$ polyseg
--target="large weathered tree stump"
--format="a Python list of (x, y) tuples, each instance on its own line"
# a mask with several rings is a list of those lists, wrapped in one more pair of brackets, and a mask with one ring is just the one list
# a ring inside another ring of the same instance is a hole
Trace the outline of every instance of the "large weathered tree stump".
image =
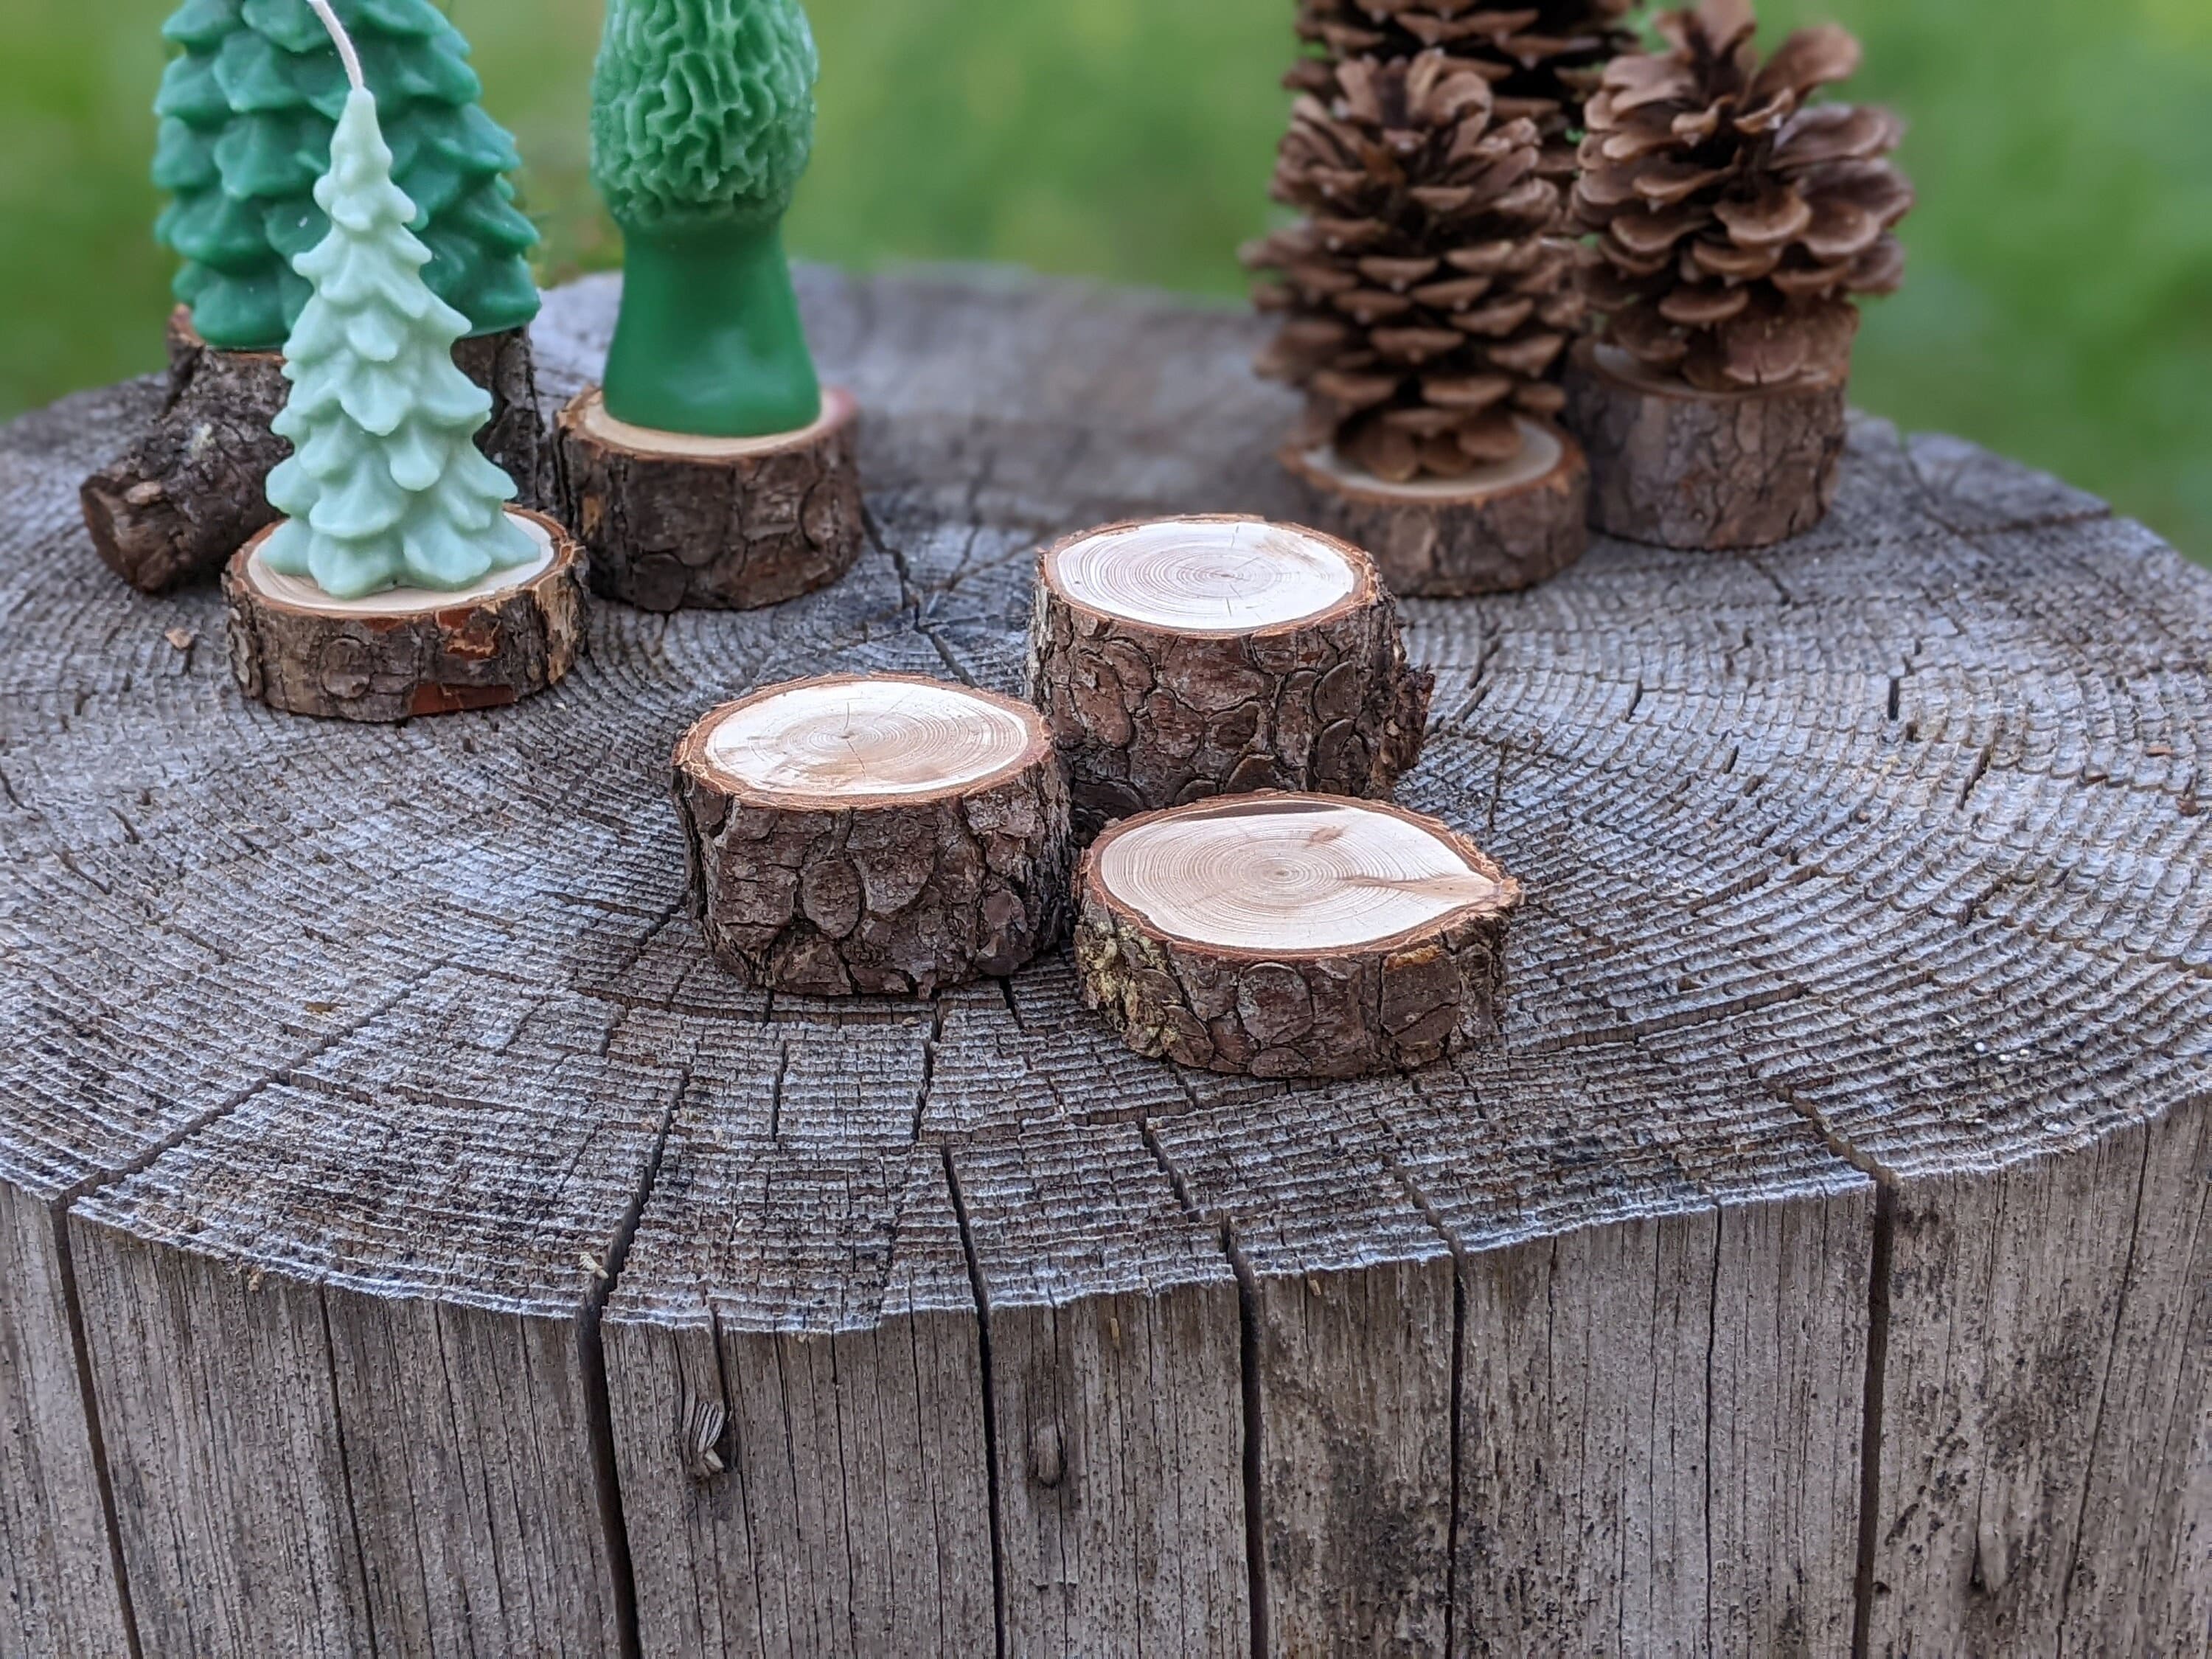
[(1383, 797), (1420, 755), (1431, 678), (1407, 664), (1397, 608), (1364, 550), (1310, 531), (1244, 517), (1204, 515), (1111, 526), (1064, 538), (1040, 556), (1028, 673), (1031, 696), (1047, 714), (1071, 771), (1077, 829), (1086, 839), (1115, 818), (1226, 793), (1273, 788)]
[[(112, 453), (82, 484), (82, 507), (94, 549), (113, 571), (135, 587), (155, 593), (222, 568), (240, 547), (277, 518), (264, 496), (268, 476), (291, 452), (291, 445), (269, 429), (289, 392), (280, 353), (216, 350), (199, 338), (185, 308), (178, 307), (168, 322), (169, 389), (167, 404), (151, 419), (108, 434)], [(550, 499), (553, 466), (526, 334), (512, 331), (459, 340), (453, 349), (457, 365), (494, 398), (492, 414), (477, 441), (479, 448), (514, 479), (521, 505), (534, 507)]]
[(1355, 1077), (1423, 1067), (1497, 1031), (1504, 985), (1505, 919), (1520, 900), (1519, 884), (1449, 826), (1391, 806), (1335, 798), (1268, 792), (1149, 814), (1110, 828), (1083, 859), (1075, 945), (1086, 1002), (1138, 1052), (1218, 1072), (1262, 1077)]
[(751, 986), (813, 995), (927, 995), (988, 975), (1011, 975), (1059, 939), (1067, 911), (1073, 843), (1066, 774), (1043, 720), (1024, 703), (916, 676), (837, 675), (771, 687), (715, 710), (694, 726), (676, 750), (672, 791), (684, 832), (693, 920), (719, 962)]
[[(1194, 510), (1291, 514), (1272, 453), (1289, 401), (1247, 379), (1258, 325), (1151, 298), (964, 276), (857, 282), (814, 274), (804, 291), (823, 365), (866, 399), (879, 539), (841, 585), (770, 613), (594, 611), (591, 654), (558, 690), (511, 708), (381, 728), (278, 720), (229, 689), (211, 589), (148, 601), (100, 570), (76, 514), (76, 484), (159, 400), (143, 387), (89, 394), (0, 430), (0, 1650), (149, 1656), (548, 1652), (986, 1654), (1300, 1653), (2195, 1654), (2212, 1607), (2212, 581), (2091, 500), (1960, 443), (1857, 426), (1834, 512), (1814, 537), (1751, 556), (1599, 543), (1576, 568), (1522, 596), (1406, 606), (1410, 653), (1439, 677), (1428, 749), (1398, 790), (1522, 878), (1498, 1036), (1407, 1078), (1278, 1084), (1139, 1058), (1083, 1006), (1070, 953), (921, 1003), (770, 995), (724, 975), (689, 918), (667, 756), (706, 706), (823, 672), (917, 672), (1019, 690), (1036, 548), (1069, 526)], [(538, 340), (555, 396), (595, 375), (613, 295), (599, 281), (555, 296)]]

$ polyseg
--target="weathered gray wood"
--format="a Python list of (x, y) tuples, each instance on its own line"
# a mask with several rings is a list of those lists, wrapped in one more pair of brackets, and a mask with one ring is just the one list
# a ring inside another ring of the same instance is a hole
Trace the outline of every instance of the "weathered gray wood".
[[(216, 595), (131, 596), (92, 554), (72, 493), (159, 387), (93, 393), (0, 430), (0, 1194), (15, 1277), (0, 1302), (0, 1649), (126, 1651), (118, 1549), (143, 1653), (568, 1651), (842, 1652), (1275, 1651), (2201, 1651), (2212, 1610), (2206, 1067), (2212, 1056), (2212, 586), (2075, 491), (1955, 443), (1857, 424), (1834, 513), (1808, 538), (1747, 556), (1612, 544), (1525, 595), (1406, 606), (1410, 653), (1439, 677), (1428, 749), (1399, 798), (1469, 834), (1528, 884), (1499, 1043), (1403, 1079), (1300, 1086), (1188, 1073), (1133, 1056), (1081, 1010), (1066, 957), (925, 1003), (768, 1001), (716, 970), (689, 923), (665, 757), (699, 713), (758, 684), (835, 670), (945, 673), (1018, 692), (1035, 547), (1080, 526), (1168, 511), (1294, 514), (1270, 450), (1290, 411), (1246, 374), (1256, 325), (1169, 301), (969, 274), (858, 282), (813, 274), (804, 288), (823, 362), (866, 401), (874, 542), (836, 587), (762, 613), (599, 611), (588, 660), (559, 689), (514, 709), (373, 729), (280, 720), (228, 687)], [(592, 375), (613, 315), (610, 283), (555, 295), (537, 344), (549, 399)], [(118, 1538), (90, 1529), (106, 1468)]]

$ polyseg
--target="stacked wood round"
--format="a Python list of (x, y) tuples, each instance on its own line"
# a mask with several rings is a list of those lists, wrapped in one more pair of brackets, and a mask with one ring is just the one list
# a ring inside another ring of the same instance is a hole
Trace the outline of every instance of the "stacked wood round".
[(1846, 445), (1847, 386), (1841, 379), (1735, 392), (1710, 392), (1652, 374), (1617, 349), (1586, 341), (1577, 348), (1566, 374), (1567, 418), (1590, 452), (1595, 479), (1589, 511), (1593, 526), (1621, 538), (1688, 550), (1749, 549), (1779, 543), (1816, 528), (1832, 508), (1839, 483)]
[(796, 433), (757, 438), (704, 437), (648, 430), (615, 418), (595, 386), (573, 398), (558, 419), (563, 495), (569, 521), (589, 550), (595, 591), (651, 611), (685, 608), (751, 609), (781, 603), (833, 583), (851, 569), (865, 539), (865, 523), (857, 453), (859, 404), (848, 392), (826, 387), (819, 420)]
[(1522, 890), (1492, 859), (1438, 821), (1383, 804), (1269, 792), (1145, 816), (1110, 828), (1084, 856), (1076, 943), (1085, 998), (1137, 1052), (1211, 1070), (1267, 1077), (1350, 1077), (1421, 1067), (1497, 1031), (1503, 994), (1504, 927)]
[(234, 678), (246, 695), (289, 713), (366, 722), (394, 722), (418, 716), (507, 706), (550, 688), (567, 676), (585, 646), (584, 561), (577, 543), (551, 519), (523, 508), (508, 509), (539, 546), (538, 557), (523, 567), (495, 571), (471, 587), (457, 592), (404, 588), (353, 600), (333, 599), (310, 581), (271, 571), (261, 555), (274, 526), (264, 530), (237, 552), (223, 574), (229, 656)]
[(1070, 767), (1077, 830), (1086, 837), (1119, 817), (1220, 795), (1267, 788), (1384, 797), (1419, 756), (1432, 680), (1407, 662), (1395, 602), (1360, 549), (1313, 531), (1237, 516), (1200, 516), (1110, 526), (1060, 541), (1040, 559), (1030, 665), (1032, 699), (1047, 714)]
[(982, 975), (1007, 975), (1058, 940), (1064, 925), (1073, 853), (1066, 780), (1048, 732), (1035, 711), (1009, 698), (911, 676), (844, 676), (804, 680), (758, 692), (711, 712), (684, 738), (675, 753), (674, 790), (689, 850), (692, 913), (718, 962), (750, 984), (814, 995), (930, 994)]
[(1449, 598), (1519, 590), (1552, 578), (1582, 556), (1589, 543), (1589, 463), (1577, 441), (1548, 422), (1523, 419), (1522, 451), (1513, 459), (1459, 478), (1425, 477), (1401, 483), (1381, 479), (1350, 464), (1330, 446), (1289, 445), (1279, 459), (1303, 489), (1313, 521), (1371, 553), (1391, 591), (1402, 597)]

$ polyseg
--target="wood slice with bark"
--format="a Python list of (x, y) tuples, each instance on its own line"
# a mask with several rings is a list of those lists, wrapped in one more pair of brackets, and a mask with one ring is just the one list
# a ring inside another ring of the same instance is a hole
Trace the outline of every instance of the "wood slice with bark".
[(1086, 1000), (1137, 1053), (1206, 1069), (1268, 1078), (1358, 1076), (1417, 1069), (1498, 1032), (1504, 991), (1505, 926), (1522, 890), (1491, 858), (1441, 822), (1385, 804), (1274, 791), (1147, 815), (1111, 827), (1085, 854), (1079, 873), (1076, 945)]
[(580, 547), (554, 520), (526, 509), (511, 509), (541, 549), (533, 563), (492, 573), (472, 587), (455, 592), (402, 588), (355, 600), (333, 599), (305, 580), (273, 572), (260, 556), (273, 526), (238, 550), (224, 575), (229, 657), (234, 678), (247, 696), (292, 714), (374, 723), (509, 705), (548, 689), (567, 676), (585, 645), (583, 557)]
[(1066, 773), (1036, 712), (1006, 697), (918, 677), (842, 675), (777, 685), (712, 711), (685, 736), (674, 757), (674, 793), (688, 850), (691, 913), (718, 962), (750, 985), (815, 995), (929, 995), (980, 976), (1009, 975), (1058, 940), (1065, 920), (1072, 853)]
[(860, 405), (849, 392), (829, 386), (817, 422), (798, 433), (763, 438), (724, 439), (652, 431), (611, 416), (598, 387), (578, 395), (563, 410), (558, 422), (567, 516), (591, 553), (593, 586), (599, 593), (655, 612), (688, 608), (750, 609), (782, 603), (836, 581), (852, 568), (866, 537), (857, 451)]
[(1395, 603), (1359, 548), (1310, 530), (1244, 517), (1214, 514), (1115, 525), (1069, 538), (1046, 550), (1039, 562), (1029, 670), (1032, 699), (1047, 714), (1070, 769), (1078, 832), (1086, 839), (1112, 820), (1213, 796), (1267, 788), (1384, 797), (1420, 755), (1432, 678), (1407, 663)]
[(1392, 590), (1401, 597), (1450, 598), (1519, 590), (1548, 580), (1579, 559), (1588, 546), (1589, 470), (1581, 445), (1548, 422), (1523, 419), (1520, 454), (1458, 478), (1422, 477), (1401, 483), (1382, 479), (1352, 465), (1330, 447), (1288, 446), (1280, 454), (1282, 464), (1301, 486), (1315, 523), (1370, 551)]
[[(188, 309), (179, 307), (168, 324), (169, 393), (163, 412), (116, 458), (84, 479), (80, 494), (84, 519), (100, 557), (125, 580), (143, 592), (160, 592), (222, 567), (246, 540), (276, 520), (264, 494), (269, 473), (291, 453), (291, 445), (270, 429), (289, 395), (281, 353), (229, 351), (209, 347), (192, 327)], [(477, 440), (477, 447), (513, 479), (519, 504), (535, 508), (551, 499), (551, 453), (538, 402), (530, 336), (520, 330), (460, 340), (453, 348), (456, 364), (494, 399), (491, 415)]]
[(1656, 376), (1615, 348), (1585, 340), (1577, 346), (1566, 375), (1567, 421), (1590, 452), (1592, 471), (1590, 519), (1594, 527), (1623, 539), (1687, 550), (1723, 550), (1768, 546), (1814, 529), (1835, 501), (1846, 444), (1847, 387), (1842, 380), (1737, 392), (1711, 392)]

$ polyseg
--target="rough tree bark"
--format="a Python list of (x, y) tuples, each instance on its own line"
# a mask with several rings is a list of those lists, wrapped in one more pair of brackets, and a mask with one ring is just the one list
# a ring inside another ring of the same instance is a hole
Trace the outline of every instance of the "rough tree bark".
[(577, 396), (558, 420), (566, 515), (591, 552), (593, 584), (601, 593), (655, 612), (686, 608), (750, 609), (779, 604), (836, 581), (850, 569), (865, 540), (865, 518), (857, 455), (860, 405), (848, 391), (825, 389), (823, 417), (812, 428), (785, 437), (750, 440), (693, 438), (633, 428), (611, 418), (596, 386)]
[(233, 678), (245, 695), (292, 714), (384, 724), (423, 716), (503, 707), (544, 691), (568, 676), (585, 643), (584, 558), (573, 537), (542, 514), (515, 509), (544, 545), (540, 564), (495, 574), (468, 592), (431, 597), (415, 590), (355, 601), (332, 601), (306, 582), (276, 575), (257, 556), (270, 532), (265, 530), (236, 554), (223, 574), (228, 645)]
[[(89, 394), (0, 429), (0, 1650), (38, 1654), (197, 1654), (994, 1652), (1244, 1652), (1671, 1653), (2201, 1652), (2212, 1607), (2212, 982), (2211, 583), (2092, 500), (1965, 445), (1857, 424), (1833, 515), (1796, 545), (1726, 559), (1600, 541), (1576, 569), (1523, 596), (1405, 607), (1411, 654), (1439, 676), (1435, 728), (1401, 796), (1479, 842), (1525, 882), (1499, 1037), (1406, 1078), (1287, 1085), (1139, 1058), (1086, 1010), (1067, 954), (927, 1001), (821, 1001), (748, 990), (718, 970), (688, 919), (667, 755), (708, 703), (823, 671), (951, 673), (1018, 691), (1036, 547), (1071, 526), (1187, 511), (1296, 516), (1272, 451), (1292, 400), (1248, 378), (1258, 325), (1158, 299), (969, 273), (863, 282), (808, 274), (808, 330), (826, 366), (866, 399), (879, 539), (842, 585), (773, 613), (594, 611), (591, 658), (557, 691), (507, 709), (382, 728), (279, 720), (229, 687), (213, 592), (140, 599), (100, 568), (78, 519), (76, 482), (161, 404), (157, 384)], [(555, 295), (538, 337), (549, 391), (565, 398), (592, 375), (613, 319), (611, 283)]]
[(1078, 832), (1087, 840), (1111, 820), (1212, 796), (1272, 788), (1384, 797), (1419, 756), (1432, 679), (1407, 664), (1396, 605), (1359, 548), (1305, 531), (1243, 517), (1209, 515), (1109, 526), (1064, 538), (1041, 556), (1031, 630), (1029, 680), (1031, 697), (1047, 714), (1071, 771)]
[(1591, 474), (1582, 445), (1549, 423), (1528, 422), (1523, 455), (1475, 481), (1422, 480), (1395, 485), (1346, 469), (1331, 452), (1293, 445), (1281, 451), (1282, 465), (1301, 487), (1309, 520), (1372, 553), (1392, 591), (1402, 597), (1451, 598), (1516, 591), (1550, 580), (1583, 555), (1589, 540)]
[(1420, 1068), (1498, 1031), (1504, 984), (1505, 922), (1521, 889), (1479, 849), (1438, 822), (1385, 805), (1270, 792), (1136, 817), (1109, 829), (1083, 858), (1075, 946), (1085, 999), (1136, 1052), (1206, 1069), (1261, 1077), (1354, 1077)]
[[(116, 574), (143, 592), (157, 592), (222, 568), (246, 541), (276, 520), (264, 495), (268, 475), (292, 450), (269, 429), (289, 395), (281, 354), (216, 350), (199, 339), (184, 307), (177, 308), (168, 323), (169, 392), (167, 404), (134, 431), (112, 433), (108, 441), (129, 446), (83, 480), (82, 509), (94, 546)], [(515, 482), (518, 502), (530, 508), (551, 502), (552, 463), (527, 334), (512, 331), (458, 341), (453, 357), (464, 374), (493, 396), (493, 411), (477, 443)]]
[(1710, 394), (1642, 374), (1621, 354), (1584, 342), (1574, 352), (1566, 376), (1567, 423), (1579, 434), (1591, 458), (1590, 523), (1599, 530), (1624, 538), (1681, 549), (1719, 550), (1764, 548), (1816, 529), (1833, 505), (1847, 437), (1847, 388), (1843, 383), (1735, 394)]
[(1073, 849), (1066, 777), (1048, 728), (1032, 708), (1002, 697), (915, 676), (830, 676), (772, 688), (713, 711), (689, 732), (675, 754), (673, 793), (684, 834), (693, 921), (720, 963), (750, 986), (811, 995), (930, 995), (985, 975), (1009, 975), (1058, 941), (1064, 927)]

